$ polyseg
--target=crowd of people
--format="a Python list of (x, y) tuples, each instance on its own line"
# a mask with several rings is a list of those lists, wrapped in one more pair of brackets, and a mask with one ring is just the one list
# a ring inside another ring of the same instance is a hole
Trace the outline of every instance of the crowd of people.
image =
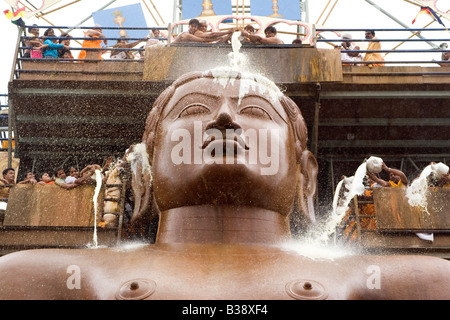
[[(94, 59), (102, 59), (105, 52), (110, 51), (110, 59), (130, 59), (143, 58), (145, 54), (145, 47), (163, 45), (167, 42), (158, 28), (153, 28), (147, 37), (129, 43), (127, 36), (121, 36), (113, 46), (108, 47), (108, 39), (102, 32), (101, 26), (97, 25), (93, 28), (88, 30), (84, 33), (84, 39), (79, 53), (76, 57), (71, 53), (70, 45), (72, 36), (64, 32), (57, 37), (53, 28), (47, 28), (41, 38), (36, 24), (28, 28), (28, 36), (24, 41), (25, 48), (23, 57), (35, 59), (62, 59), (65, 61), (72, 59), (82, 60), (88, 58), (88, 52), (95, 52)], [(183, 32), (176, 37), (173, 43), (230, 43), (232, 34), (236, 31), (242, 31), (242, 43), (265, 44), (285, 44), (278, 36), (276, 28), (271, 25), (264, 30), (265, 38), (255, 34), (256, 30), (251, 24), (242, 29), (236, 28), (231, 28), (225, 31), (215, 32), (208, 31), (208, 24), (205, 20), (191, 19), (188, 26), (188, 31)], [(297, 45), (301, 44), (301, 40), (297, 37), (292, 43)], [(144, 42), (145, 44), (137, 49), (135, 47)], [(131, 51), (138, 51), (137, 56)]]
[[(344, 33), (341, 35), (342, 43), (334, 48), (343, 51), (341, 54), (341, 60), (343, 65), (353, 65), (357, 66), (362, 65), (366, 65), (370, 67), (377, 66), (385, 66), (385, 60), (381, 52), (382, 50), (381, 43), (375, 35), (375, 30), (367, 30), (365, 33), (365, 39), (369, 40), (369, 44), (364, 54), (360, 51), (364, 51), (352, 41), (352, 35), (348, 33)], [(441, 57), (441, 61), (450, 61), (450, 52), (442, 52)], [(446, 66), (450, 66), (450, 63), (442, 62), (437, 63), (442, 67)], [(444, 42), (440, 47), (441, 49), (446, 50), (449, 46)]]
[(71, 189), (84, 184), (92, 182), (92, 177), (97, 169), (103, 172), (107, 169), (95, 164), (86, 166), (83, 170), (79, 171), (74, 167), (70, 167), (68, 171), (62, 168), (57, 168), (53, 174), (51, 171), (46, 171), (39, 174), (38, 177), (31, 171), (27, 173), (24, 179), (16, 183), (15, 178), (15, 169), (11, 167), (3, 170), (2, 174), (2, 178), (0, 178), (0, 185), (11, 187), (17, 184), (46, 185), (56, 185), (66, 189)]
[[(194, 18), (189, 21), (188, 27), (188, 31), (180, 33), (172, 43), (228, 43), (230, 40), (234, 32), (239, 31), (241, 32), (242, 39), (242, 43), (247, 44), (284, 44), (283, 40), (280, 39), (277, 34), (277, 29), (273, 26), (269, 26), (264, 29), (265, 38), (256, 34), (255, 28), (250, 24), (242, 28), (231, 28), (225, 31), (215, 32), (208, 32), (208, 23), (204, 20), (199, 20)], [(292, 42), (295, 44), (301, 44), (301, 40), (297, 38)]]
[[(163, 45), (167, 42), (158, 28), (153, 28), (147, 37), (128, 43), (128, 36), (121, 36), (113, 46), (108, 47), (108, 39), (102, 32), (102, 27), (98, 25), (85, 32), (85, 39), (82, 43), (82, 48), (76, 58), (80, 60), (87, 59), (89, 50), (97, 53), (92, 58), (103, 59), (104, 52), (111, 51), (110, 59), (143, 59), (145, 54), (145, 47)], [(193, 19), (189, 20), (188, 30), (179, 34), (172, 43), (230, 43), (232, 34), (237, 31), (241, 31), (241, 43), (246, 44), (284, 44), (283, 40), (279, 38), (277, 30), (273, 25), (267, 27), (264, 31), (265, 37), (257, 35), (254, 26), (250, 24), (242, 28), (231, 28), (227, 30), (216, 32), (208, 31), (208, 22), (204, 20)], [(39, 37), (39, 29), (36, 24), (28, 28), (28, 36), (25, 42), (24, 58), (62, 59), (68, 61), (75, 58), (70, 49), (71, 36), (63, 31), (58, 38), (52, 28), (45, 30), (43, 37)], [(352, 41), (352, 35), (348, 33), (341, 34), (342, 43), (334, 48), (341, 50), (341, 60), (344, 65), (349, 65), (385, 66), (385, 60), (381, 51), (381, 43), (375, 35), (375, 30), (366, 30), (365, 37), (368, 41), (368, 48), (364, 51)], [(441, 61), (450, 61), (450, 52), (442, 52)], [(302, 45), (301, 38), (296, 38), (292, 41), (292, 45)], [(450, 63), (439, 62), (439, 66), (450, 66)], [(442, 43), (441, 49), (447, 49), (447, 43)], [(146, 44), (136, 49), (136, 46), (144, 42)]]
[[(16, 170), (11, 167), (4, 169), (0, 178), (0, 203), (6, 204), (8, 200), (10, 189), (17, 185), (39, 185), (41, 186), (54, 185), (66, 190), (70, 190), (86, 184), (95, 185), (97, 182), (95, 174), (96, 170), (100, 171), (102, 182), (105, 186), (105, 193), (104, 198), (109, 200), (104, 202), (103, 216), (99, 218), (99, 227), (109, 227), (115, 225), (117, 218), (116, 214), (119, 210), (118, 200), (121, 193), (120, 189), (117, 185), (122, 183), (119, 174), (123, 166), (123, 161), (115, 163), (113, 158), (109, 156), (102, 168), (99, 164), (86, 165), (80, 172), (76, 167), (72, 166), (67, 170), (63, 168), (59, 168), (53, 171), (46, 171), (42, 172), (37, 176), (31, 171), (27, 172), (24, 179), (16, 183)], [(129, 200), (125, 209), (126, 216), (125, 220), (131, 217), (130, 200)], [(0, 226), (4, 217), (4, 212), (6, 209), (0, 206)], [(132, 198), (127, 189), (127, 199)]]
[[(161, 35), (159, 29), (153, 28), (147, 37), (130, 43), (128, 41), (128, 36), (121, 36), (113, 46), (108, 47), (108, 39), (102, 32), (101, 26), (97, 25), (93, 28), (88, 30), (84, 33), (84, 38), (78, 55), (73, 55), (70, 46), (72, 36), (65, 32), (63, 32), (57, 37), (53, 28), (47, 28), (41, 38), (38, 25), (34, 25), (28, 28), (28, 36), (24, 40), (24, 44), (25, 48), (23, 57), (35, 59), (62, 59), (62, 61), (70, 61), (70, 59), (84, 60), (89, 58), (89, 52), (95, 52), (92, 58), (99, 59), (103, 59), (103, 54), (109, 50), (111, 59), (135, 59), (135, 55), (130, 51), (142, 42), (146, 42), (146, 46), (152, 46), (165, 43), (164, 39)], [(138, 57), (143, 58), (145, 49), (142, 47), (135, 50), (139, 53)]]
[(25, 45), (27, 48), (24, 52), (24, 57), (27, 58), (39, 59), (41, 58), (50, 59), (63, 58), (68, 59), (73, 58), (70, 49), (70, 40), (71, 36), (67, 33), (61, 33), (60, 37), (65, 39), (57, 39), (55, 34), (54, 29), (50, 28), (46, 29), (42, 38), (39, 35), (39, 29), (36, 24), (28, 28), (28, 32), (29, 36), (25, 41)]
[(344, 33), (341, 37), (343, 41), (340, 46), (335, 47), (340, 50), (344, 50), (346, 52), (341, 52), (341, 60), (343, 63), (343, 65), (361, 65), (362, 61), (372, 62), (367, 64), (369, 67), (378, 66), (384, 66), (384, 59), (382, 55), (379, 51), (381, 50), (381, 43), (378, 41), (374, 30), (366, 30), (365, 33), (365, 39), (370, 40), (368, 45), (367, 50), (364, 55), (360, 52), (361, 48), (352, 42), (352, 35), (348, 33)]

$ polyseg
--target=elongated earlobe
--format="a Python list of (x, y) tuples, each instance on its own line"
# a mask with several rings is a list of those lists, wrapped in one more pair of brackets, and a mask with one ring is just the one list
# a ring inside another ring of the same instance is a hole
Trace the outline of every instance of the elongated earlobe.
[(317, 161), (314, 156), (310, 151), (306, 150), (302, 152), (301, 163), (301, 170), (305, 178), (305, 188), (304, 192), (307, 197), (314, 199), (317, 193), (317, 186), (318, 166)]
[(296, 172), (297, 176), (297, 192), (295, 204), (296, 207), (303, 215), (309, 222), (313, 223), (316, 221), (315, 217), (315, 213), (314, 202), (317, 192), (317, 181), (318, 167), (317, 162), (313, 154), (310, 151), (306, 150), (302, 152), (300, 164), (298, 163)]

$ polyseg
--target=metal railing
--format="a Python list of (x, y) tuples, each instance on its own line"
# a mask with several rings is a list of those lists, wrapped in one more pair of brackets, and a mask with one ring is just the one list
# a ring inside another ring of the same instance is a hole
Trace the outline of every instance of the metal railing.
[[(442, 60), (442, 54), (450, 52), (447, 48), (442, 47), (439, 45), (450, 42), (450, 38), (432, 38), (428, 39), (423, 37), (417, 38), (412, 38), (426, 32), (448, 32), (445, 28), (414, 29), (410, 28), (406, 29), (397, 29), (393, 28), (387, 29), (346, 29), (324, 28), (318, 28), (316, 43), (325, 43), (334, 46), (344, 41), (341, 37), (343, 32), (347, 33), (358, 32), (364, 32), (370, 30), (374, 31), (377, 35), (383, 32), (383, 37), (375, 39), (355, 38), (348, 40), (353, 43), (362, 43), (379, 42), (383, 46), (389, 43), (399, 42), (397, 46), (391, 49), (371, 50), (341, 50), (342, 53), (358, 53), (362, 54), (371, 53), (384, 53), (385, 57), (389, 54), (402, 54), (404, 59), (400, 60), (393, 59), (391, 60), (384, 59), (383, 64), (390, 65), (425, 65), (429, 66), (430, 64), (439, 65), (450, 65), (450, 60)], [(396, 49), (406, 43), (425, 43), (431, 46), (431, 49), (424, 48), (414, 49)], [(381, 63), (379, 61), (356, 61), (357, 65), (364, 65)], [(402, 38), (397, 35), (403, 32), (414, 32), (411, 36), (406, 38)], [(326, 38), (320, 34), (326, 32), (332, 32), (336, 37), (330, 38)], [(426, 57), (426, 56), (441, 54), (441, 56), (438, 60)], [(412, 54), (421, 54), (420, 59), (412, 59)], [(394, 38), (385, 37), (387, 34), (396, 33)]]
[[(25, 28), (20, 28), (17, 42), (16, 51), (11, 73), (11, 80), (20, 78), (20, 72), (26, 72), (22, 67), (22, 62), (29, 61), (55, 61), (55, 59), (39, 58), (32, 58), (25, 55), (25, 51), (33, 49), (34, 48), (25, 44), (27, 40), (36, 39), (40, 39), (43, 43), (46, 38), (60, 42), (64, 40), (70, 40), (71, 44), (69, 48), (69, 52), (76, 51), (97, 52), (101, 51), (114, 53), (118, 51), (125, 52), (136, 52), (140, 54), (145, 51), (145, 44), (141, 44), (137, 49), (138, 44), (132, 48), (122, 48), (104, 45), (98, 48), (83, 47), (80, 41), (99, 40), (114, 41), (125, 40), (121, 37), (105, 37), (99, 38), (87, 37), (57, 36), (47, 37), (43, 36), (35, 37), (31, 35), (26, 35), (26, 31), (30, 28), (60, 30), (61, 33), (66, 32), (63, 30), (84, 30), (95, 29), (95, 27), (89, 27), (49, 26), (25, 26)], [(139, 62), (144, 60), (136, 59), (127, 59), (113, 58), (109, 59), (89, 58), (80, 59), (76, 58), (64, 58), (58, 57), (56, 60), (60, 62), (95, 62), (102, 61)], [(148, 31), (150, 36), (153, 29), (162, 30), (170, 30), (170, 24), (169, 27), (102, 27), (101, 30), (134, 31)], [(152, 39), (162, 42), (166, 42), (170, 44), (171, 37), (163, 37), (155, 38), (151, 37), (126, 37), (126, 42), (139, 40), (144, 41)], [(74, 42), (78, 43), (78, 46), (71, 46)]]
[(355, 196), (350, 204), (348, 209), (346, 215), (341, 222), (336, 228), (336, 232), (339, 236), (340, 240), (345, 241), (360, 241), (362, 236), (362, 231), (369, 232), (377, 232), (376, 221), (376, 214), (374, 210), (370, 214), (364, 213), (364, 207), (368, 205), (374, 206), (374, 201), (372, 197), (362, 196)]
[[(13, 140), (13, 132), (10, 133), (9, 122), (9, 111), (8, 94), (0, 94), (0, 151), (8, 151), (9, 147)], [(11, 145), (11, 153), (15, 150)], [(11, 133), (11, 139), (8, 138)], [(8, 162), (8, 166), (10, 166), (10, 162)]]
[[(350, 41), (354, 43), (359, 43), (380, 42), (384, 48), (389, 43), (400, 43), (395, 48), (378, 50), (340, 50), (344, 53), (356, 52), (363, 55), (369, 52), (385, 54), (385, 56), (393, 54), (402, 55), (402, 59), (384, 59), (383, 64), (388, 65), (442, 65), (450, 64), (449, 60), (426, 58), (430, 55), (442, 54), (450, 52), (447, 48), (440, 48), (438, 43), (446, 43), (450, 39), (445, 37), (441, 38), (426, 39), (421, 35), (425, 32), (447, 32), (447, 30), (442, 28), (418, 29), (392, 29), (370, 29), (379, 34), (383, 34), (383, 38), (375, 39), (355, 38)], [(320, 28), (316, 30), (316, 41), (317, 45), (326, 43), (332, 46), (338, 45), (342, 40), (340, 35), (344, 32), (363, 32), (368, 29), (350, 29)], [(25, 46), (25, 41), (35, 37), (25, 35), (25, 31), (32, 26), (26, 26), (26, 28), (21, 28), (20, 33), (18, 38), (16, 59), (13, 67), (14, 73), (13, 77), (18, 79), (21, 68), (21, 63), (24, 61), (35, 60), (24, 56), (24, 51), (33, 48)], [(102, 30), (117, 31), (149, 31), (149, 35), (153, 29), (166, 30), (168, 37), (160, 38), (153, 38), (161, 41), (165, 41), (170, 45), (172, 37), (170, 33), (171, 25), (167, 27), (102, 27)], [(57, 41), (68, 39), (74, 42), (79, 42), (78, 46), (70, 46), (69, 51), (99, 51), (99, 48), (83, 48), (79, 41), (92, 40), (90, 37), (59, 37), (55, 36), (50, 38)], [(88, 30), (96, 27), (42, 26), (33, 26), (34, 28), (45, 29), (49, 28), (63, 32), (77, 30)], [(145, 45), (142, 45), (138, 48), (114, 48), (111, 46), (105, 46), (100, 49), (112, 52), (117, 51), (142, 53), (145, 49)], [(433, 48), (397, 49), (397, 47), (406, 43), (424, 43), (429, 45)], [(65, 62), (87, 62), (98, 61), (101, 59), (65, 59), (59, 58), (58, 61)], [(137, 59), (102, 59), (102, 61), (140, 61)], [(119, 37), (106, 37), (100, 39), (108, 41), (113, 41), (124, 40)], [(358, 65), (374, 64), (380, 61), (358, 61)], [(405, 38), (397, 36), (403, 32), (414, 32), (411, 36)], [(134, 37), (127, 37), (127, 41), (131, 41), (144, 40), (144, 38)], [(331, 33), (335, 36), (331, 38), (324, 38), (323, 33)], [(414, 58), (413, 54), (420, 54), (420, 59)], [(394, 38), (386, 37), (391, 34), (394, 34)], [(44, 39), (41, 35), (39, 38)], [(285, 45), (282, 47), (290, 47)], [(414, 37), (420, 35), (420, 37)]]

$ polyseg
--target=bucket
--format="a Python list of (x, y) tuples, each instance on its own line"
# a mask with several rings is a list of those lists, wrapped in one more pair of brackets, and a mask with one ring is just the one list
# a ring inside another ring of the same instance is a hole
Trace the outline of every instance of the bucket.
[(372, 173), (379, 173), (382, 171), (382, 167), (383, 161), (381, 158), (372, 156), (367, 160), (366, 165), (367, 163), (367, 170)]

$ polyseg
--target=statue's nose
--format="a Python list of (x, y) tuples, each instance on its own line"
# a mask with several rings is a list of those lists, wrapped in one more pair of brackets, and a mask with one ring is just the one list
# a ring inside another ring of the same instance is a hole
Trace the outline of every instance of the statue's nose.
[(226, 102), (225, 102), (218, 111), (213, 120), (208, 123), (205, 130), (212, 129), (224, 130), (231, 129), (236, 130), (241, 129), (241, 126), (235, 121), (234, 112)]

